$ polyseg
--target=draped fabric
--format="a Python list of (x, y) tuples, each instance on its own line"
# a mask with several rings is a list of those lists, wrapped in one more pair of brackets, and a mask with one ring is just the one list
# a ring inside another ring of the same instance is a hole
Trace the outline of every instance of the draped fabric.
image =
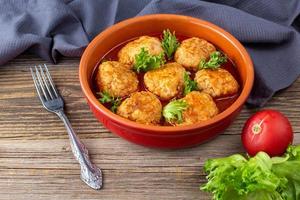
[(228, 31), (244, 44), (253, 59), (255, 67), (255, 80), (253, 89), (247, 103), (256, 106), (263, 106), (272, 96), (277, 91), (287, 87), (295, 81), (300, 73), (300, 0), (250, 0), (208, 0), (204, 1), (198, 0), (63, 0), (0, 0), (0, 66), (20, 54), (26, 51), (32, 52), (46, 60), (56, 63), (59, 55), (70, 57), (80, 56), (87, 45), (98, 33), (117, 22), (131, 17), (157, 13), (171, 13), (191, 16), (209, 21)]

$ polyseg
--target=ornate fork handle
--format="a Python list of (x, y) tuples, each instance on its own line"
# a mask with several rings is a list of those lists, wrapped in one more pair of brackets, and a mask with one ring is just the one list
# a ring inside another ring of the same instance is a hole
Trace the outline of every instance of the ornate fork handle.
[(75, 157), (78, 161), (80, 165), (81, 169), (81, 179), (87, 184), (94, 189), (100, 189), (102, 186), (102, 173), (101, 171), (96, 165), (92, 164), (89, 158), (88, 151), (85, 147), (84, 145), (79, 139), (75, 133), (67, 117), (63, 111), (61, 111), (55, 112), (64, 123), (68, 133), (71, 145), (72, 151)]

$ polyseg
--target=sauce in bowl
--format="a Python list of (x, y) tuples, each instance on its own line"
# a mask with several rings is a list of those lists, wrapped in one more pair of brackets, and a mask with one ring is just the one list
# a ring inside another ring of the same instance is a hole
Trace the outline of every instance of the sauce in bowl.
[[(104, 55), (100, 61), (97, 64), (94, 69), (93, 77), (92, 78), (91, 87), (93, 90), (94, 95), (98, 98), (100, 98), (99, 94), (96, 93), (99, 92), (99, 88), (97, 87), (96, 78), (97, 73), (99, 65), (104, 61), (110, 61), (108, 60), (114, 61), (118, 60), (118, 52), (129, 42), (137, 38), (133, 38), (133, 39), (124, 42), (114, 47)], [(239, 88), (238, 92), (232, 95), (222, 96), (223, 97), (214, 98), (214, 102), (215, 102), (219, 110), (219, 114), (225, 110), (237, 99), (240, 94), (241, 90), (241, 88)], [(231, 58), (227, 58), (227, 62), (222, 64), (221, 67), (222, 68), (228, 71), (235, 79), (239, 84), (240, 86), (240, 79), (238, 75), (238, 72), (234, 64), (230, 59)], [(142, 72), (137, 74), (139, 82), (138, 91), (148, 91), (144, 83), (144, 74), (146, 74)], [(188, 38), (188, 37), (180, 35), (176, 35), (177, 38), (179, 42)], [(169, 122), (168, 124), (162, 117), (160, 124), (161, 125), (163, 125), (170, 126)], [(195, 72), (187, 70), (186, 71), (190, 73), (191, 80), (192, 78), (193, 80), (195, 76)], [(160, 38), (162, 37), (161, 34), (154, 34), (149, 36)], [(164, 106), (170, 101), (165, 101), (161, 99), (160, 100), (163, 106)], [(104, 105), (109, 109), (110, 109), (111, 105), (110, 103), (105, 103)], [(183, 97), (181, 94), (180, 96), (176, 96), (176, 100)], [(128, 97), (124, 96), (121, 100), (123, 100)], [(167, 62), (174, 62), (174, 58), (173, 60)]]

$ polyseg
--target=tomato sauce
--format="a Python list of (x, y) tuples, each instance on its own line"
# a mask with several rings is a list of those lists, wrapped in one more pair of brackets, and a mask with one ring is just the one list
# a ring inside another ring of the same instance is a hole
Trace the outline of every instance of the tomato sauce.
[[(96, 73), (101, 62), (109, 60), (116, 61), (118, 60), (118, 53), (122, 47), (126, 45), (129, 42), (137, 38), (133, 38), (132, 40), (126, 41), (118, 45), (113, 48), (103, 56), (103, 58), (99, 61), (95, 67), (92, 79), (91, 85), (94, 93), (96, 97), (101, 97), (96, 93), (100, 91), (99, 90), (96, 83)], [(217, 98), (214, 98), (214, 100), (220, 112), (220, 113), (227, 109), (231, 104), (233, 104), (240, 94), (241, 90), (241, 87), (238, 92), (235, 94), (229, 96), (225, 96)], [(241, 85), (240, 79), (238, 74), (239, 74), (233, 62), (228, 58), (227, 57), (227, 62), (222, 64), (221, 68), (225, 69), (230, 72), (240, 85)], [(138, 76), (139, 84), (138, 91), (147, 91), (147, 89), (143, 82), (144, 73), (139, 73)], [(180, 35), (176, 35), (177, 38), (180, 43), (183, 40), (188, 38), (188, 37)], [(196, 73), (192, 71), (188, 71), (190, 72), (190, 77), (193, 79)], [(154, 36), (160, 38), (162, 37), (161, 34), (154, 34), (150, 36)], [(169, 101), (162, 101), (161, 99), (162, 106), (166, 105)], [(162, 125), (168, 125), (170, 124), (164, 122), (162, 119), (161, 124)], [(110, 109), (111, 104), (103, 104), (109, 109)], [(175, 98), (180, 98), (183, 96), (179, 96)], [(125, 96), (122, 100), (126, 98)], [(170, 62), (174, 62), (172, 61), (167, 61)]]

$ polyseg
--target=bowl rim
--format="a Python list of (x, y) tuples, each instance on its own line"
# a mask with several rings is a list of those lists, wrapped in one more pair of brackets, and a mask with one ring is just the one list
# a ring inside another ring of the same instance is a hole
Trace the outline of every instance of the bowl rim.
[[(115, 122), (124, 126), (136, 129), (140, 131), (153, 131), (152, 134), (173, 134), (177, 132), (186, 132), (197, 129), (207, 128), (211, 125), (219, 122), (223, 120), (240, 108), (244, 104), (250, 93), (253, 85), (254, 77), (254, 70), (252, 61), (248, 53), (244, 47), (236, 38), (226, 31), (219, 27), (207, 21), (189, 16), (172, 14), (149, 14), (151, 15), (140, 16), (128, 19), (120, 22), (106, 29), (96, 36), (90, 43), (85, 50), (80, 61), (79, 72), (79, 76), (81, 88), (88, 102), (99, 112), (106, 117)], [(112, 32), (118, 31), (129, 24), (133, 23), (146, 21), (152, 19), (169, 19), (174, 18), (186, 20), (190, 23), (200, 24), (205, 27), (219, 33), (224, 38), (232, 43), (234, 47), (238, 50), (247, 67), (246, 70), (246, 80), (243, 88), (238, 98), (226, 109), (213, 118), (203, 122), (190, 125), (176, 126), (162, 126), (141, 124), (122, 117), (112, 112), (99, 102), (93, 93), (89, 85), (89, 81), (87, 75), (85, 73), (85, 66), (87, 65), (88, 59), (94, 48), (98, 45), (98, 41), (107, 36)]]

